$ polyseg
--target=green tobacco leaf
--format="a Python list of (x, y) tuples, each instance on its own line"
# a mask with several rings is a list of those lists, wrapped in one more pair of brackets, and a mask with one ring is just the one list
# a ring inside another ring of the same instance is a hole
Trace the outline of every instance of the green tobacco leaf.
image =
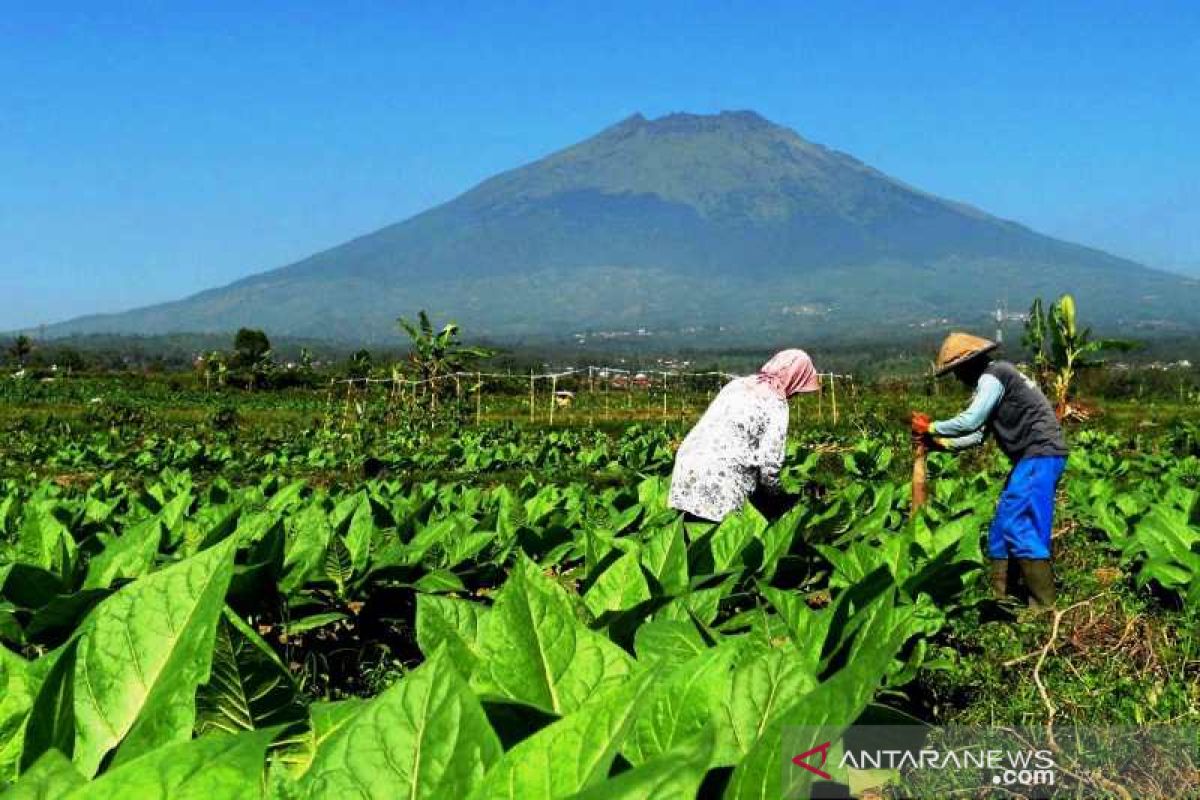
[(370, 497), (365, 491), (360, 493), (360, 500), (351, 517), (349, 525), (345, 535), (345, 543), (350, 555), (351, 566), (354, 573), (361, 573), (368, 563), (372, 542), (376, 532), (375, 514)]
[(290, 672), (266, 643), (227, 606), (216, 632), (210, 677), (197, 691), (197, 732), (202, 735), (211, 732), (234, 733), (292, 723), (305, 718), (306, 711)]
[(447, 649), (452, 661), (464, 677), (469, 677), (482, 657), (480, 641), (489, 612), (483, 605), (465, 600), (418, 593), (416, 603), (416, 638), (421, 651), (428, 656), (444, 645)]
[(411, 587), (420, 592), (433, 593), (458, 592), (464, 592), (468, 591), (461, 578), (448, 570), (442, 569), (434, 569), (424, 574), (413, 583)]
[(79, 591), (57, 596), (33, 613), (25, 627), (25, 635), (28, 640), (49, 643), (56, 643), (64, 640), (74, 632), (84, 618), (88, 614), (103, 600), (112, 594), (111, 589), (84, 589)]
[(708, 647), (695, 626), (690, 620), (678, 620), (662, 619), (649, 622), (639, 626), (635, 634), (634, 648), (640, 662), (662, 661), (667, 667), (674, 667), (705, 651)]
[(92, 558), (82, 588), (108, 588), (114, 580), (138, 578), (152, 569), (162, 535), (162, 526), (157, 518), (151, 518), (129, 528), (120, 536), (108, 541), (102, 552)]
[(629, 552), (617, 559), (600, 576), (584, 596), (585, 605), (597, 617), (609, 611), (620, 611), (632, 608), (651, 598), (649, 587), (642, 572), (637, 552)]
[(59, 576), (43, 568), (23, 563), (15, 563), (0, 567), (0, 596), (23, 608), (34, 609), (42, 607), (60, 593), (64, 589)]
[(731, 593), (737, 582), (737, 576), (733, 575), (715, 586), (691, 591), (674, 599), (656, 613), (656, 619), (664, 619), (686, 621), (693, 618), (703, 625), (711, 625), (719, 613), (721, 601)]
[(604, 780), (623, 742), (641, 704), (660, 676), (660, 670), (652, 668), (642, 671), (622, 684), (592, 698), (589, 702), (563, 718), (547, 726), (510, 749), (484, 779), (483, 784), (470, 796), (470, 800), (546, 800), (570, 795)]
[(303, 479), (297, 479), (277, 491), (266, 504), (267, 511), (281, 511), (294, 505), (299, 501), (307, 486), (307, 481)]
[(368, 701), (360, 698), (353, 698), (348, 700), (327, 702), (315, 702), (308, 706), (309, 724), (304, 730), (290, 733), (288, 737), (275, 742), (278, 748), (277, 761), (284, 767), (287, 775), (294, 779), (300, 778), (310, 767), (315, 756), (326, 740), (361, 711)]
[(232, 735), (211, 735), (167, 745), (151, 751), (120, 766), (108, 770), (103, 775), (68, 794), (63, 800), (112, 800), (116, 798), (136, 798), (140, 800), (214, 800), (220, 798), (255, 798), (263, 795), (263, 776), (266, 750), (278, 730), (263, 730)]
[[(856, 657), (831, 678), (789, 704), (767, 724), (734, 770), (724, 796), (728, 800), (777, 800), (781, 797), (803, 797), (813, 774), (801, 768), (790, 769), (785, 783), (781, 753), (783, 749), (783, 730), (785, 726), (803, 726), (820, 729), (820, 735), (836, 740), (844, 728), (854, 723), (869, 703), (893, 659), (908, 635), (907, 631), (894, 631), (892, 614), (877, 612), (859, 634), (862, 646), (857, 649)], [(800, 753), (819, 742), (795, 742)], [(890, 610), (892, 606), (889, 598), (880, 604)]]
[(702, 653), (675, 668), (649, 692), (642, 702), (635, 722), (621, 753), (636, 767), (678, 747), (698, 734), (712, 723), (726, 697), (730, 695), (732, 676), (731, 669), (739, 650), (738, 643), (732, 641)]
[(76, 732), (74, 701), (74, 686), (78, 657), (79, 641), (74, 639), (54, 654), (43, 657), (52, 662), (35, 698), (25, 727), (20, 766), (22, 771), (29, 768), (48, 751), (55, 749), (70, 757), (74, 752)]
[(289, 635), (295, 635), (347, 619), (347, 614), (340, 612), (323, 612), (288, 621), (284, 626), (284, 632)]
[(0, 646), (0, 786), (15, 779), (20, 763), (26, 723), (37, 692), (38, 680), (32, 672), (30, 662)]
[(687, 547), (684, 535), (684, 526), (682, 517), (677, 517), (672, 523), (659, 529), (647, 538), (642, 549), (642, 563), (657, 582), (662, 592), (669, 596), (677, 595), (687, 591), (689, 576), (687, 564)]
[(663, 798), (698, 798), (701, 785), (707, 772), (712, 753), (712, 735), (706, 731), (666, 754), (572, 796), (568, 800), (659, 800)]
[(312, 503), (299, 513), (288, 520), (284, 562), (284, 575), (279, 585), (280, 592), (284, 594), (290, 593), (304, 584), (313, 572), (320, 568), (333, 532), (326, 515), (320, 504)]
[(766, 528), (762, 535), (763, 551), (761, 571), (763, 582), (770, 581), (777, 569), (780, 561), (788, 552), (795, 538), (800, 522), (808, 511), (803, 504), (798, 504)]
[(51, 749), (41, 756), (4, 795), (5, 800), (58, 800), (86, 782), (67, 757), (57, 750)]
[(442, 649), (433, 655), (427, 662), (361, 708), (322, 744), (299, 785), (303, 797), (416, 798), (464, 798), (477, 787), (503, 750), (478, 701)]
[(17, 556), (16, 561), (44, 569), (61, 577), (67, 574), (76, 549), (76, 545), (67, 528), (55, 515), (52, 503), (46, 503), (28, 510), (17, 536)]
[(740, 511), (725, 518), (713, 533), (709, 542), (715, 572), (722, 572), (732, 567), (741, 565), (741, 554), (750, 542), (762, 536), (767, 527), (767, 521), (752, 505), (746, 504)]
[[(777, 617), (796, 649), (793, 657), (802, 662), (801, 666), (813, 674), (817, 674), (822, 652), (822, 644), (826, 640), (833, 615), (828, 610), (817, 611), (808, 606), (801, 595), (772, 587), (760, 586), (760, 592), (775, 609), (777, 613), (774, 618), (768, 617), (768, 625)], [(771, 630), (772, 636), (777, 631)]]
[(631, 669), (632, 659), (619, 647), (604, 637), (588, 629), (580, 622), (564, 589), (544, 576), (533, 562), (522, 555), (496, 599), (482, 640), (483, 668), (475, 676), (482, 691), (527, 704), (551, 713), (566, 714), (580, 707), (588, 698), (614, 684), (623, 682)]
[(737, 763), (757, 742), (766, 728), (798, 698), (812, 691), (817, 685), (815, 665), (797, 657), (791, 648), (781, 649), (748, 649), (734, 671), (729, 691), (722, 699), (717, 730), (717, 763), (727, 766)]
[(73, 758), (83, 774), (93, 776), (107, 752), (120, 745), (113, 764), (119, 764), (162, 745), (190, 737), (195, 723), (195, 695), (197, 686), (208, 678), (216, 626), (233, 569), (234, 539), (228, 539), (217, 546), (170, 567), (137, 580), (103, 601), (90, 615), (81, 630), (75, 677), (75, 717), (77, 729)]

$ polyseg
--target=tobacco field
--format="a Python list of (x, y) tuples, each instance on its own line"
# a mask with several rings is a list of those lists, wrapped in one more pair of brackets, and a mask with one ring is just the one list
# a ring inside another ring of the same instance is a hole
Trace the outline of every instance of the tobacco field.
[[(883, 409), (862, 407), (836, 427), (794, 419), (783, 483), (803, 501), (775, 520), (750, 508), (718, 525), (686, 523), (664, 504), (674, 448), (685, 429), (678, 421), (553, 428), (498, 422), (449, 428), (344, 429), (307, 423), (249, 424), (211, 416), (167, 423), (156, 409), (119, 406), (106, 412), (7, 414), (0, 434), (0, 783), (12, 798), (206, 797), (537, 798), (782, 797), (807, 787), (780, 785), (784, 726), (843, 726), (866, 720), (1046, 722), (1047, 713), (1030, 676), (1048, 626), (988, 594), (981, 544), (1008, 465), (992, 448), (969, 457), (930, 456), (931, 501), (911, 519), (907, 432)], [(1152, 724), (1194, 715), (1200, 705), (1194, 618), (1200, 603), (1200, 427), (1178, 420), (1148, 429), (1095, 425), (1069, 431), (1073, 451), (1061, 492), (1056, 537), (1062, 608), (1083, 600), (1039, 665), (1057, 716)]]

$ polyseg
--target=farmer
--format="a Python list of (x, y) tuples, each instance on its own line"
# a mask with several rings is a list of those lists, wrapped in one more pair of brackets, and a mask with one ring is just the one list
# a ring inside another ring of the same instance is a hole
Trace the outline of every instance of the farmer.
[(684, 440), (676, 456), (669, 497), (669, 505), (695, 519), (718, 522), (741, 507), (756, 488), (764, 490), (769, 497), (779, 495), (779, 475), (784, 457), (789, 415), (787, 398), (798, 393), (814, 392), (819, 389), (819, 377), (809, 356), (803, 350), (789, 349), (776, 354), (754, 375), (734, 379), (725, 385)]
[(1051, 537), (1056, 487), (1064, 468), (1068, 449), (1052, 406), (1034, 382), (1006, 361), (992, 361), (989, 353), (998, 346), (992, 341), (962, 333), (952, 333), (942, 344), (936, 363), (936, 376), (952, 372), (959, 381), (975, 390), (969, 406), (952, 419), (933, 421), (925, 414), (913, 413), (912, 429), (915, 436), (923, 438), (929, 448), (955, 451), (980, 444), (987, 431), (1013, 464), (989, 531), (988, 544), (993, 592), (999, 597), (1006, 596), (1009, 559), (1017, 560), (1032, 605), (1052, 606), (1056, 595), (1051, 565)]

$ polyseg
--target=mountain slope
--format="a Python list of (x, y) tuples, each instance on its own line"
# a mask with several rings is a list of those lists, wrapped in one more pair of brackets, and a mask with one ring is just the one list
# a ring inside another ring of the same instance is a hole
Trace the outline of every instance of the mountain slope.
[(275, 333), (371, 340), (394, 335), (393, 319), (424, 307), (439, 317), (452, 316), (476, 333), (502, 338), (560, 336), (576, 332), (645, 328), (695, 337), (694, 328), (721, 329), (736, 337), (811, 335), (908, 328), (936, 316), (977, 325), (1002, 296), (1021, 307), (1033, 296), (1075, 290), (1091, 318), (1111, 325), (1192, 328), (1200, 321), (1198, 284), (1087, 248), (1056, 240), (973, 208), (918, 191), (846, 155), (813, 143), (749, 111), (708, 116), (675, 114), (652, 121), (636, 115), (574, 146), (492, 178), (446, 204), (299, 262), (168, 304), (55, 325), (54, 333), (214, 331), (255, 324)]

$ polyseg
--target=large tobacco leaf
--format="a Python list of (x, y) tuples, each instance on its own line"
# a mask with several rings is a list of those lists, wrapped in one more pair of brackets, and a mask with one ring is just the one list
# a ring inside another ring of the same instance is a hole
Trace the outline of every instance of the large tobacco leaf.
[(81, 626), (77, 661), (74, 674), (75, 763), (86, 776), (94, 775), (107, 753), (120, 746), (113, 763), (119, 764), (168, 743), (188, 738), (194, 729), (196, 689), (209, 676), (215, 631), (232, 573), (234, 542), (232, 538), (177, 564), (137, 580), (103, 601)]
[(24, 731), (20, 762), (22, 772), (30, 767), (48, 751), (57, 750), (69, 757), (74, 752), (76, 727), (74, 706), (75, 688), (75, 672), (78, 658), (79, 640), (74, 638), (55, 653), (44, 658), (49, 667), (35, 698)]
[(470, 800), (549, 800), (568, 796), (600, 782), (606, 778), (641, 705), (661, 675), (658, 668), (645, 668), (621, 684), (592, 698), (589, 702), (563, 718), (547, 726), (510, 749), (486, 776), (481, 786), (470, 796)]
[(641, 561), (656, 582), (659, 593), (668, 596), (680, 594), (687, 590), (689, 577), (687, 561), (687, 548), (682, 517), (678, 515), (673, 522), (658, 529), (647, 537), (641, 551)]
[(484, 693), (527, 704), (551, 713), (566, 714), (577, 709), (593, 695), (625, 680), (633, 661), (626, 652), (603, 636), (587, 628), (580, 620), (565, 590), (543, 575), (537, 565), (521, 556), (501, 591), (492, 610), (482, 643), (483, 658), (475, 682)]
[(322, 565), (330, 540), (334, 533), (324, 509), (318, 503), (314, 502), (288, 520), (283, 568), (284, 573), (279, 585), (280, 592), (287, 594), (302, 586)]
[(635, 551), (630, 551), (617, 559), (601, 574), (584, 596), (584, 601), (588, 609), (597, 617), (609, 611), (623, 611), (634, 607), (651, 598), (651, 591), (643, 574), (639, 559), (639, 554)]
[(43, 754), (4, 795), (5, 800), (58, 800), (86, 782), (73, 765), (69, 758), (56, 749), (51, 749)]
[(117, 798), (136, 798), (140, 800), (218, 800), (222, 798), (250, 800), (264, 794), (263, 774), (266, 750), (278, 730), (263, 730), (230, 735), (211, 735), (163, 746), (108, 771), (98, 778), (71, 791), (63, 800), (113, 800)]
[(162, 536), (162, 524), (156, 516), (132, 526), (121, 535), (108, 540), (100, 553), (92, 558), (88, 566), (88, 571), (82, 588), (108, 588), (114, 580), (137, 578), (151, 570)]
[(712, 754), (712, 740), (711, 729), (706, 729), (663, 755), (571, 796), (568, 800), (657, 800), (661, 798), (697, 798), (708, 769)]
[[(726, 800), (777, 800), (781, 797), (803, 797), (813, 774), (800, 768), (788, 771), (785, 781), (782, 757), (784, 726), (803, 726), (831, 739), (837, 739), (845, 728), (854, 723), (867, 706), (885, 675), (894, 657), (909, 635), (907, 627), (899, 624), (893, 613), (893, 594), (889, 593), (873, 603), (879, 609), (860, 631), (854, 658), (828, 680), (790, 702), (763, 727), (759, 736), (736, 766), (724, 793)], [(802, 745), (800, 752), (820, 742), (813, 741)]]
[(37, 690), (39, 682), (33, 673), (31, 663), (0, 646), (0, 786), (16, 777), (21, 757), (25, 727)]
[(443, 645), (447, 648), (455, 665), (464, 676), (470, 676), (474, 671), (481, 657), (480, 642), (489, 611), (485, 606), (466, 600), (419, 593), (416, 600), (416, 636), (418, 644), (423, 653), (430, 654)]
[(728, 693), (722, 698), (718, 717), (716, 763), (728, 766), (735, 764), (750, 750), (763, 734), (768, 725), (778, 718), (798, 698), (806, 695), (817, 687), (817, 676), (812, 664), (797, 655), (791, 647), (775, 649), (748, 648), (733, 673)]
[(622, 753), (633, 765), (641, 765), (678, 747), (710, 726), (716, 718), (722, 702), (730, 693), (733, 663), (740, 650), (736, 642), (728, 642), (703, 652), (671, 670), (647, 695), (642, 703)]
[(439, 649), (427, 662), (359, 709), (322, 743), (300, 783), (302, 797), (415, 798), (464, 798), (479, 785), (487, 772), (501, 757), (502, 747), (480, 704), (454, 666), (446, 649)]
[(308, 707), (308, 725), (300, 730), (290, 729), (288, 734), (275, 742), (277, 753), (275, 760), (284, 771), (279, 777), (280, 782), (287, 783), (302, 776), (310, 767), (316, 755), (324, 745), (325, 741), (356, 716), (369, 701), (358, 697), (347, 700), (311, 703)]

